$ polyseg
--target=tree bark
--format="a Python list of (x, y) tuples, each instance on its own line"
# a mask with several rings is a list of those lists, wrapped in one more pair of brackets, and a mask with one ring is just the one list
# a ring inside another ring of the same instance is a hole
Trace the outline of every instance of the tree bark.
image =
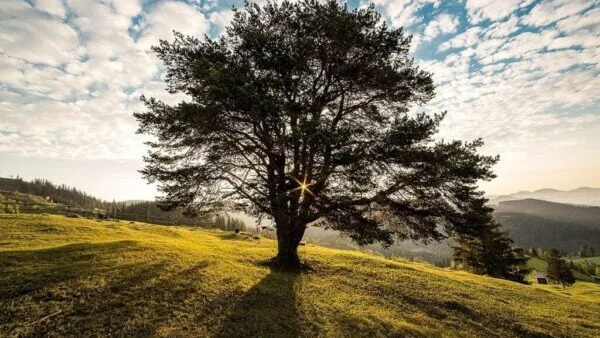
[(278, 252), (275, 258), (275, 262), (282, 267), (292, 269), (299, 268), (301, 265), (297, 250), (305, 232), (306, 226), (303, 224), (294, 226), (290, 225), (277, 226)]

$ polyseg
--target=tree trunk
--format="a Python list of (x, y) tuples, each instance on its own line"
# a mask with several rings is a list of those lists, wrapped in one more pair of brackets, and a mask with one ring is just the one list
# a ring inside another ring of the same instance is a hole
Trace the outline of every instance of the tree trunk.
[(274, 260), (275, 260), (277, 264), (285, 268), (295, 269), (300, 267), (300, 261), (297, 250), (305, 231), (305, 225), (297, 225), (293, 227), (289, 225), (287, 226), (277, 226), (278, 252)]

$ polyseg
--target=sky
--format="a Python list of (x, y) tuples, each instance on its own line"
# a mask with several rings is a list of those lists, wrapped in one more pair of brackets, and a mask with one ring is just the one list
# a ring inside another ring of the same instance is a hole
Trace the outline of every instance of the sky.
[[(162, 80), (164, 69), (149, 48), (160, 39), (172, 39), (172, 29), (189, 35), (219, 37), (232, 18), (232, 6), (242, 6), (244, 1), (192, 0), (185, 1), (107, 0), (3, 0), (0, 9), (0, 177), (44, 178), (74, 186), (106, 200), (151, 199), (157, 194), (155, 186), (147, 184), (136, 170), (143, 168), (144, 136), (135, 134), (137, 126), (131, 113), (144, 110), (138, 98), (143, 94), (176, 103), (183, 97), (166, 94)], [(412, 55), (421, 68), (433, 73), (437, 95), (428, 105), (414, 108), (429, 112), (448, 111), (440, 130), (442, 138), (471, 140), (482, 136), (486, 144), (482, 151), (487, 154), (499, 154), (501, 159), (494, 169), (499, 177), (481, 185), (490, 195), (545, 188), (572, 189), (583, 186), (600, 187), (600, 1), (584, 0), (470, 0), (456, 1), (422, 0), (374, 0), (376, 8), (390, 25), (404, 27), (413, 37)], [(350, 7), (363, 6), (371, 2), (356, 0), (348, 2)]]

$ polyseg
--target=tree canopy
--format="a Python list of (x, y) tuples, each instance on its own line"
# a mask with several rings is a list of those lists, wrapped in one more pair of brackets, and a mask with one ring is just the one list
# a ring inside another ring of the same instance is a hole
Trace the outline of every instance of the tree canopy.
[(174, 106), (153, 98), (142, 97), (148, 111), (134, 114), (140, 125), (139, 132), (154, 136), (143, 173), (148, 180), (159, 182), (163, 196), (159, 202), (166, 208), (184, 207), (193, 214), (238, 209), (273, 219), (277, 229), (280, 260), (294, 264), (299, 262), (296, 250), (308, 223), (319, 224), (340, 231), (362, 245), (378, 241), (391, 245), (395, 239), (437, 240), (461, 226), (460, 217), (472, 200), (482, 196), (475, 188), (478, 181), (494, 178), (491, 168), (498, 158), (478, 155), (481, 139), (470, 142), (435, 140), (444, 113), (431, 115), (413, 112), (435, 95), (431, 74), (419, 68), (409, 54), (411, 38), (400, 28), (389, 27), (372, 6), (350, 10), (336, 1), (319, 2), (307, 0), (299, 2), (269, 2), (262, 6), (250, 3), (235, 12), (233, 21), (223, 36), (198, 38), (176, 34), (173, 42), (163, 41), (153, 49), (166, 67), (166, 82), (170, 92), (187, 94), (188, 99)]
[(524, 283), (526, 274), (530, 272), (526, 265), (528, 259), (522, 249), (514, 247), (514, 244), (507, 231), (502, 231), (499, 224), (493, 218), (492, 213), (493, 209), (487, 206), (487, 198), (474, 199), (468, 211), (461, 216), (464, 224), (453, 236), (453, 260), (464, 268), (472, 272)]
[(563, 287), (573, 285), (576, 281), (576, 280), (571, 269), (567, 263), (561, 258), (559, 251), (555, 249), (551, 249), (548, 254), (547, 261), (548, 265), (547, 272), (547, 276), (551, 279), (562, 284)]

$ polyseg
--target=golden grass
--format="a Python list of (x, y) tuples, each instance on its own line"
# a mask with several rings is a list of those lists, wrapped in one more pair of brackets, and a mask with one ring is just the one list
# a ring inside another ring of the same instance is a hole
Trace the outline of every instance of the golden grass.
[(315, 270), (301, 273), (273, 271), (261, 263), (275, 253), (275, 242), (265, 239), (254, 241), (242, 235), (198, 229), (68, 218), (60, 216), (20, 215), (0, 215), (0, 336), (108, 336), (270, 336), (274, 337), (299, 336), (403, 336), (444, 337), (449, 336), (484, 337), (539, 336), (600, 337), (600, 321), (599, 284), (586, 283), (585, 289), (556, 290), (535, 285), (528, 286), (491, 278), (437, 268), (424, 264), (390, 260), (359, 252), (334, 250), (310, 245), (301, 248), (302, 258)]

